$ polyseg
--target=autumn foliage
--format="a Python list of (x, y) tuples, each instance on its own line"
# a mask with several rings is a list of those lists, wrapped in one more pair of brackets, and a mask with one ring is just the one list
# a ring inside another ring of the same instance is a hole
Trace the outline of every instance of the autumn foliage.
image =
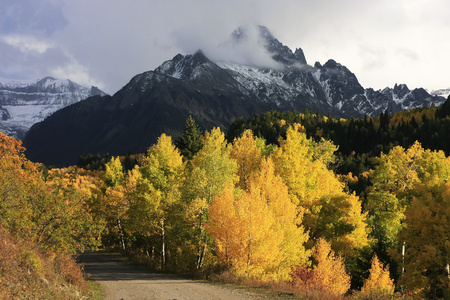
[[(0, 297), (5, 299), (22, 298), (53, 298), (64, 297), (69, 298), (86, 288), (80, 269), (71, 256), (77, 251), (100, 246), (100, 235), (103, 229), (102, 222), (95, 221), (88, 204), (90, 197), (92, 196), (88, 181), (83, 180), (82, 176), (74, 176), (74, 174), (66, 174), (61, 170), (50, 170), (44, 174), (40, 165), (28, 161), (23, 154), (24, 150), (20, 142), (0, 133), (0, 234), (1, 238), (0, 255)], [(67, 290), (56, 289), (55, 283), (69, 285)]]
[(389, 268), (387, 265), (386, 269), (375, 254), (372, 260), (371, 267), (369, 271), (370, 273), (369, 278), (365, 281), (361, 291), (364, 294), (371, 294), (386, 295), (386, 296), (394, 294), (394, 289), (395, 287), (393, 281), (390, 277)]
[[(444, 298), (449, 295), (449, 286), (450, 160), (443, 152), (424, 149), (418, 141), (407, 148), (397, 146), (373, 159), (376, 163), (372, 169), (356, 176), (351, 173), (338, 176), (334, 168), (343, 162), (335, 153), (337, 146), (322, 137), (326, 132), (319, 129), (314, 137), (307, 135), (304, 125), (281, 120), (273, 124), (282, 133), (269, 143), (249, 129), (229, 142), (219, 127), (201, 134), (191, 117), (183, 134), (175, 143), (169, 135), (162, 134), (156, 144), (150, 146), (145, 154), (135, 156), (132, 165), (123, 157), (112, 157), (96, 170), (86, 170), (75, 167), (52, 169), (27, 161), (20, 142), (0, 134), (0, 224), (7, 234), (38, 246), (40, 253), (71, 253), (100, 245), (118, 249), (154, 269), (212, 278), (222, 273), (229, 277), (267, 284), (285, 284), (290, 290), (312, 299), (339, 299), (351, 294), (357, 298), (396, 297), (394, 292), (402, 292), (423, 297)], [(35, 255), (26, 252), (27, 267), (41, 270), (41, 264)], [(331, 128), (350, 121), (324, 119)], [(358, 193), (348, 186), (362, 183), (364, 188)], [(364, 124), (371, 126), (372, 119), (365, 119)], [(388, 124), (380, 119), (379, 129)], [(294, 119), (308, 122), (304, 116)]]

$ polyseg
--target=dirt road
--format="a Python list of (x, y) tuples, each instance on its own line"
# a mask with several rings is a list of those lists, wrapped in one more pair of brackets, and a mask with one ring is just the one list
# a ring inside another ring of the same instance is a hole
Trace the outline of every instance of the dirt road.
[(265, 297), (248, 292), (222, 287), (212, 285), (178, 278), (174, 276), (151, 273), (120, 261), (114, 255), (95, 252), (88, 252), (81, 255), (79, 259), (84, 265), (85, 272), (91, 275), (91, 278), (99, 283), (103, 289), (106, 300), (136, 300), (140, 299), (171, 300), (179, 300), (200, 299), (211, 300), (266, 299)]

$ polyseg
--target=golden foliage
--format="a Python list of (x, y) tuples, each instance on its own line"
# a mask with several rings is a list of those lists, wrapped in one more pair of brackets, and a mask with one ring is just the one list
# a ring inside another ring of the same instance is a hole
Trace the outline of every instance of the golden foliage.
[(254, 173), (258, 171), (260, 166), (262, 153), (261, 154), (261, 149), (257, 147), (257, 143), (255, 139), (251, 130), (246, 130), (243, 134), (239, 139), (235, 139), (233, 143), (233, 147), (231, 151), (231, 156), (236, 162), (238, 166), (237, 170), (237, 174), (239, 178), (238, 186), (244, 190), (248, 188), (248, 180)]
[(377, 294), (392, 295), (394, 292), (395, 286), (392, 279), (390, 278), (389, 269), (388, 265), (385, 269), (382, 263), (378, 259), (377, 255), (373, 255), (369, 278), (365, 281), (361, 291), (364, 294), (371, 294), (375, 293)]
[(343, 295), (350, 289), (350, 277), (346, 272), (343, 258), (335, 255), (333, 250), (331, 250), (331, 244), (322, 238), (318, 240), (314, 250), (313, 256), (317, 263), (317, 264), (312, 271), (312, 285), (315, 289), (322, 290), (333, 295)]
[(305, 250), (304, 245), (308, 237), (301, 225), (301, 217), (297, 213), (296, 206), (291, 202), (287, 188), (279, 177), (274, 174), (273, 162), (269, 159), (263, 159), (261, 165), (261, 170), (248, 179), (248, 190), (235, 190), (229, 184), (219, 197), (215, 197), (209, 209), (210, 219), (207, 229), (208, 233), (215, 238), (218, 255), (223, 265), (232, 269), (237, 275), (264, 280), (270, 279), (275, 280), (284, 280), (288, 279), (293, 267), (299, 264), (306, 264), (310, 252)]

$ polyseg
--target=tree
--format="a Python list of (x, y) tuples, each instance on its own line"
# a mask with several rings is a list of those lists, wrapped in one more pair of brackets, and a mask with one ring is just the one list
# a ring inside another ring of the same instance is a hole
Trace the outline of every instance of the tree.
[(184, 159), (188, 160), (192, 159), (195, 154), (202, 148), (202, 141), (201, 132), (191, 115), (186, 121), (184, 130), (182, 136), (177, 139), (175, 143)]
[[(223, 193), (213, 201), (210, 207), (210, 221), (207, 229), (216, 240), (218, 254), (222, 261), (239, 276), (244, 276), (250, 278), (262, 279), (270, 274), (269, 270), (279, 263), (281, 258), (279, 247), (281, 240), (281, 236), (275, 231), (274, 224), (275, 220), (269, 209), (267, 204), (258, 192), (252, 189), (250, 192), (243, 192), (236, 197), (231, 186), (229, 186)], [(231, 215), (225, 212), (231, 207)], [(227, 223), (226, 228), (221, 228), (225, 223)]]
[(259, 171), (260, 166), (261, 162), (262, 152), (260, 148), (259, 148), (251, 130), (246, 130), (240, 138), (234, 140), (233, 147), (231, 151), (231, 157), (236, 161), (238, 166), (237, 173), (239, 178), (238, 186), (245, 191), (248, 187), (248, 182), (250, 178), (255, 172)]
[(141, 232), (147, 236), (158, 235), (160, 240), (160, 256), (161, 268), (164, 269), (166, 265), (167, 240), (167, 232), (171, 225), (169, 224), (170, 216), (172, 209), (180, 199), (181, 193), (180, 189), (183, 181), (182, 175), (184, 166), (181, 155), (172, 143), (172, 137), (162, 134), (159, 138), (157, 143), (148, 149), (147, 156), (141, 160), (139, 169), (141, 176), (136, 188), (136, 194), (131, 205), (130, 210), (134, 229)]
[(105, 185), (104, 191), (105, 201), (104, 213), (107, 215), (107, 218), (111, 224), (110, 232), (114, 232), (120, 242), (122, 249), (125, 250), (126, 248), (124, 236), (123, 221), (126, 216), (129, 204), (125, 196), (123, 167), (119, 157), (113, 157), (105, 166), (105, 171), (103, 178)]
[[(367, 206), (369, 213), (369, 221), (373, 230), (373, 236), (377, 241), (379, 258), (383, 256), (388, 259), (395, 257), (397, 263), (401, 266), (400, 275), (405, 274), (405, 255), (408, 245), (404, 239), (399, 234), (409, 222), (405, 211), (412, 205), (414, 197), (420, 199), (429, 192), (422, 187), (428, 186), (433, 187), (447, 183), (450, 178), (450, 159), (441, 151), (424, 150), (419, 142), (415, 144), (406, 150), (399, 146), (395, 147), (387, 154), (382, 154), (379, 159), (379, 164), (375, 169), (372, 181), (374, 185), (368, 195)], [(400, 249), (401, 255), (392, 255), (393, 249)]]
[(384, 268), (382, 263), (379, 260), (376, 254), (375, 254), (372, 259), (369, 278), (363, 282), (365, 283), (360, 291), (364, 294), (375, 295), (380, 296), (384, 295), (385, 296), (392, 295), (394, 292), (395, 286), (392, 279), (390, 278), (389, 267)]
[(300, 132), (301, 128), (297, 126), (288, 128), (285, 140), (280, 139), (280, 146), (271, 156), (275, 164), (275, 173), (280, 176), (288, 187), (292, 199), (298, 206), (299, 212), (304, 214), (303, 221), (304, 228), (310, 232), (311, 242), (321, 237), (332, 240), (333, 249), (349, 256), (355, 255), (355, 250), (360, 249), (368, 244), (365, 214), (361, 214), (361, 202), (355, 195), (349, 195), (344, 192), (344, 186), (332, 171), (327, 168), (325, 161), (331, 161), (330, 152), (333, 148), (328, 144), (317, 145), (314, 141), (308, 139), (304, 133)]
[(184, 231), (185, 242), (196, 249), (195, 269), (199, 270), (203, 265), (208, 248), (212, 244), (205, 230), (205, 225), (208, 221), (208, 206), (212, 201), (215, 196), (220, 194), (226, 184), (233, 184), (237, 180), (236, 175), (237, 165), (235, 161), (230, 157), (231, 147), (228, 146), (224, 135), (219, 128), (215, 128), (210, 132), (205, 132), (202, 139), (203, 146), (199, 152), (195, 155), (186, 169), (186, 179), (183, 186), (183, 201), (179, 210), (183, 212), (178, 221), (178, 227), (180, 231)]
[(273, 163), (270, 158), (262, 160), (260, 171), (252, 175), (247, 183), (248, 188), (244, 191), (240, 189), (234, 190), (230, 184), (219, 196), (215, 197), (209, 209), (210, 215), (207, 231), (215, 240), (217, 253), (223, 265), (233, 270), (237, 275), (265, 280), (287, 280), (294, 267), (299, 264), (306, 264), (310, 253), (305, 249), (304, 244), (309, 237), (301, 225), (301, 216), (297, 215), (296, 205), (291, 202), (287, 188), (279, 177), (274, 174)]
[(311, 286), (315, 289), (324, 291), (332, 295), (344, 295), (350, 287), (350, 277), (346, 272), (343, 258), (339, 256), (336, 256), (333, 250), (331, 250), (331, 244), (324, 239), (320, 238), (317, 242), (314, 248), (313, 257), (316, 263), (312, 271)]
[(28, 161), (23, 154), (25, 150), (17, 140), (0, 133), (0, 214), (1, 226), (5, 228), (16, 237), (29, 241), (39, 243), (41, 248), (51, 252), (75, 253), (78, 249), (82, 251), (87, 247), (96, 247), (99, 243), (98, 237), (103, 228), (102, 222), (96, 222), (90, 213), (88, 205), (91, 196), (89, 189), (81, 189), (77, 183), (78, 178), (61, 174), (58, 170), (50, 171), (44, 176), (40, 165)]
[(298, 265), (306, 264), (310, 255), (310, 251), (305, 249), (305, 245), (310, 235), (305, 230), (303, 224), (303, 216), (289, 195), (288, 187), (285, 185), (280, 176), (276, 176), (273, 162), (270, 157), (261, 161), (260, 171), (250, 178), (250, 186), (257, 189), (267, 204), (276, 221), (274, 225), (276, 232), (283, 237), (279, 249), (281, 254), (282, 260), (277, 266), (277, 279), (282, 280), (287, 280), (294, 267)]
[(426, 296), (433, 299), (446, 298), (450, 296), (450, 192), (450, 183), (431, 185), (419, 185), (416, 189), (420, 191), (420, 195), (414, 198), (411, 206), (406, 209), (405, 214), (404, 226), (401, 231), (400, 235), (400, 239), (404, 241), (406, 245), (405, 260), (405, 273), (401, 281), (407, 289), (422, 293), (422, 296)]

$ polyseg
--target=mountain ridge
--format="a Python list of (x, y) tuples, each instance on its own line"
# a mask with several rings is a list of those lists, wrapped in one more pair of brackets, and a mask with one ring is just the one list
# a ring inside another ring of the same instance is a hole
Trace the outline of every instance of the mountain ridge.
[[(232, 122), (240, 117), (249, 118), (256, 114), (273, 109), (284, 111), (295, 109), (301, 111), (306, 109), (337, 117), (355, 118), (378, 115), (383, 112), (394, 113), (403, 109), (422, 106), (439, 105), (444, 102), (445, 98), (428, 94), (424, 89), (409, 90), (406, 85), (399, 85), (381, 90), (366, 89), (359, 84), (356, 76), (346, 67), (331, 59), (324, 64), (316, 63), (312, 66), (307, 64), (304, 54), (300, 48), (293, 52), (274, 37), (266, 27), (259, 26), (250, 31), (240, 28), (234, 31), (228, 41), (218, 46), (230, 50), (230, 57), (242, 54), (255, 53), (254, 64), (223, 60), (219, 56), (209, 59), (202, 50), (186, 55), (178, 54), (153, 70), (136, 75), (120, 90), (112, 96), (91, 98), (72, 105), (55, 113), (44, 121), (33, 126), (24, 141), (30, 159), (54, 165), (74, 164), (79, 155), (83, 155), (108, 152), (113, 155), (143, 152), (164, 132), (176, 138), (181, 134), (186, 119), (190, 114), (202, 129), (209, 130), (216, 126), (225, 131)], [(64, 136), (63, 129), (71, 133)]]
[(68, 79), (63, 80), (48, 76), (34, 81), (6, 81), (0, 82), (0, 131), (17, 139), (22, 139), (32, 125), (43, 120), (50, 115), (60, 109), (95, 95), (107, 95), (95, 86), (87, 87), (82, 86)]

